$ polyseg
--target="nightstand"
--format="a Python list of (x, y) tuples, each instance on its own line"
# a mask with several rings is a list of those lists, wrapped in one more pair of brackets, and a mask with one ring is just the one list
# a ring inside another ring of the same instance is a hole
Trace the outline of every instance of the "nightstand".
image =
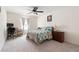
[(62, 43), (63, 41), (64, 43), (64, 32), (57, 31), (53, 31), (52, 33), (53, 35), (53, 39), (57, 41)]

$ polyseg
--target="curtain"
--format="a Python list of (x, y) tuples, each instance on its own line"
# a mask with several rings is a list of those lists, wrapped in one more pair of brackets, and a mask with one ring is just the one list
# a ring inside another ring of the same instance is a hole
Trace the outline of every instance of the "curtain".
[(25, 32), (26, 31), (28, 30), (28, 26), (27, 19), (23, 17), (22, 16), (21, 21), (22, 28)]

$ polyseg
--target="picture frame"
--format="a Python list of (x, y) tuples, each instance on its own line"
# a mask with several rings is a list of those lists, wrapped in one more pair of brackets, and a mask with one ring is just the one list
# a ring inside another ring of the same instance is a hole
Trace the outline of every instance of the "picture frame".
[(48, 15), (47, 18), (47, 22), (51, 22), (52, 20), (52, 15)]

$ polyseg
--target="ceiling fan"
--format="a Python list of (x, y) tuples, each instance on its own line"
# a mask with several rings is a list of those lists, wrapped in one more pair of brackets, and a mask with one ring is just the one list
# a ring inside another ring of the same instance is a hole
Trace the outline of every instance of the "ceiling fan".
[(43, 13), (45, 11), (38, 11), (38, 7), (33, 7), (33, 9), (29, 11), (32, 11), (28, 13), (28, 14), (32, 13), (38, 15), (38, 13)]

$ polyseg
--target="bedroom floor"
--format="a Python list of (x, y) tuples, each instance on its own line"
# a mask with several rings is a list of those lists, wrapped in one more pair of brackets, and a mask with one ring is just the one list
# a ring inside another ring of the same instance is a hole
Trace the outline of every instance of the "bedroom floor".
[(19, 37), (17, 38), (12, 40), (8, 40), (4, 45), (4, 47), (3, 47), (1, 52), (79, 52), (79, 46), (74, 45), (66, 42), (62, 43), (60, 43), (56, 41), (52, 40), (48, 41), (46, 41), (43, 43), (39, 45), (36, 45), (33, 41), (29, 40), (27, 40), (25, 35), (21, 37)]

